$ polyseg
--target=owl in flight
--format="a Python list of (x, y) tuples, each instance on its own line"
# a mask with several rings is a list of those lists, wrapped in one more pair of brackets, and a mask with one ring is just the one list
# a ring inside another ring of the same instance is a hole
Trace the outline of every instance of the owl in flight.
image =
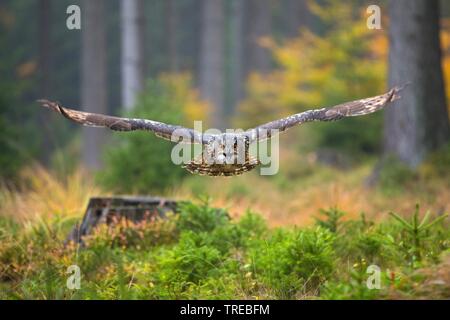
[(239, 175), (251, 170), (260, 164), (260, 161), (249, 153), (250, 144), (267, 139), (296, 125), (313, 121), (333, 121), (348, 117), (366, 115), (380, 110), (393, 101), (401, 97), (398, 94), (403, 87), (394, 87), (385, 94), (344, 103), (328, 108), (323, 108), (310, 110), (279, 119), (239, 133), (204, 134), (196, 130), (146, 119), (127, 118), (84, 112), (63, 107), (58, 103), (43, 99), (38, 101), (42, 106), (50, 109), (77, 123), (85, 126), (104, 127), (117, 131), (128, 131), (141, 130), (152, 131), (157, 136), (175, 142), (202, 144), (202, 153), (183, 166), (190, 172), (196, 174), (214, 176), (230, 176)]

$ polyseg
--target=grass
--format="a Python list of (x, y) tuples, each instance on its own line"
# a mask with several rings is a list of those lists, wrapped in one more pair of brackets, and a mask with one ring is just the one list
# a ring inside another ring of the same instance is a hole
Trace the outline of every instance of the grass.
[[(110, 227), (102, 226), (86, 239), (85, 249), (73, 244), (64, 247), (63, 241), (76, 220), (80, 219), (89, 196), (104, 194), (82, 171), (61, 179), (39, 167), (26, 170), (22, 176), (23, 185), (13, 189), (3, 186), (0, 190), (0, 298), (7, 299), (291, 299), (373, 299), (396, 298), (450, 298), (449, 259), (450, 232), (448, 220), (442, 213), (448, 209), (448, 187), (444, 178), (428, 180), (419, 176), (398, 193), (388, 194), (382, 189), (364, 187), (362, 182), (368, 171), (368, 165), (363, 165), (350, 173), (306, 163), (306, 168), (296, 168), (301, 179), (286, 179), (288, 168), (277, 177), (266, 178), (254, 175), (233, 179), (201, 181), (194, 177), (167, 195), (182, 199), (193, 199), (192, 194), (203, 190), (216, 197), (184, 202), (178, 215), (151, 223), (132, 224), (121, 221)], [(367, 289), (367, 267), (374, 263), (381, 269), (381, 289)], [(67, 289), (66, 283), (71, 274), (66, 271), (72, 265), (80, 266), (82, 287), (78, 290)], [(421, 203), (420, 209), (415, 207), (416, 201)], [(389, 215), (389, 208), (398, 213)]]
[(21, 175), (21, 185), (16, 186), (0, 185), (0, 215), (4, 217), (10, 217), (17, 221), (25, 222), (36, 219), (45, 219), (57, 216), (68, 218), (79, 218), (84, 206), (91, 196), (102, 193), (94, 184), (87, 174), (81, 170), (75, 171), (65, 177), (61, 178), (56, 174), (48, 171), (38, 165), (24, 169)]
[(280, 159), (280, 170), (277, 175), (262, 177), (255, 171), (239, 177), (220, 179), (192, 176), (176, 189), (168, 193), (183, 199), (192, 199), (199, 194), (207, 194), (212, 197), (215, 206), (228, 208), (230, 215), (237, 218), (249, 209), (257, 211), (267, 220), (269, 225), (273, 227), (289, 225), (309, 225), (314, 222), (314, 216), (323, 208), (336, 207), (350, 214), (345, 218), (355, 218), (362, 212), (377, 222), (389, 217), (389, 209), (406, 215), (416, 203), (420, 203), (423, 210), (439, 213), (450, 212), (450, 180), (449, 171), (441, 168), (448, 168), (449, 162), (438, 166), (433, 159), (423, 164), (415, 175), (402, 176), (403, 168), (397, 169), (397, 165), (387, 166), (382, 173), (382, 180), (379, 186), (371, 187), (367, 186), (367, 179), (371, 174), (376, 162), (370, 159), (345, 170), (319, 164), (312, 153), (301, 155), (284, 149), (279, 153), (284, 157)]

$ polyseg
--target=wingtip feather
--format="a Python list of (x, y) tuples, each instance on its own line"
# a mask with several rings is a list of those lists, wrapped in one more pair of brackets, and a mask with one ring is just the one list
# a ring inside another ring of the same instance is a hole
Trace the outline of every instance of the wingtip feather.
[(50, 101), (51, 100), (43, 99), (39, 99), (35, 101), (37, 102), (43, 107), (50, 109), (54, 111), (58, 111), (59, 113), (58, 103)]
[(389, 102), (392, 102), (397, 100), (401, 98), (400, 94), (399, 93), (411, 84), (411, 82), (407, 82), (401, 85), (395, 86), (390, 90), (392, 94), (389, 100)]

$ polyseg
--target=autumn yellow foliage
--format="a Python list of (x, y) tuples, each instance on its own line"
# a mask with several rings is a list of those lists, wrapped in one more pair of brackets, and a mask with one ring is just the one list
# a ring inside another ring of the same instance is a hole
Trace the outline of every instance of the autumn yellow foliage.
[[(367, 12), (363, 9), (336, 1), (326, 1), (322, 6), (311, 0), (308, 7), (326, 28), (324, 34), (317, 34), (304, 27), (296, 37), (278, 42), (271, 38), (260, 38), (260, 44), (269, 49), (277, 66), (274, 71), (264, 74), (254, 72), (250, 74), (247, 80), (247, 98), (240, 104), (235, 122), (238, 127), (246, 128), (294, 112), (331, 105), (366, 96), (376, 95), (386, 90), (389, 46), (388, 35), (389, 21), (387, 16), (382, 16), (382, 30), (368, 29), (366, 24)], [(443, 56), (442, 63), (447, 99), (450, 100), (450, 19), (441, 19), (441, 44)]]
[(443, 56), (442, 61), (442, 65), (444, 80), (446, 94), (447, 100), (447, 106), (450, 110), (449, 106), (450, 96), (450, 19), (442, 19), (441, 24), (441, 29), (440, 36), (441, 40), (442, 56)]
[(207, 122), (211, 112), (211, 106), (205, 101), (201, 99), (199, 91), (192, 87), (192, 75), (187, 72), (182, 73), (164, 73), (157, 78), (162, 85), (170, 89), (173, 95), (171, 98), (182, 106), (182, 110), (184, 114), (184, 118), (187, 126), (192, 126), (194, 121), (202, 120)]
[(337, 1), (329, 1), (324, 7), (311, 2), (310, 7), (313, 13), (327, 26), (325, 34), (318, 35), (307, 29), (302, 29), (297, 37), (280, 42), (276, 42), (269, 38), (262, 39), (261, 44), (269, 49), (278, 67), (275, 71), (267, 74), (254, 73), (249, 76), (247, 88), (248, 98), (240, 105), (238, 125), (246, 127), (271, 119), (277, 116), (312, 108), (330, 105), (366, 96), (378, 94), (385, 89), (386, 77), (386, 61), (388, 44), (386, 30), (369, 30), (366, 25), (366, 13), (358, 11)]

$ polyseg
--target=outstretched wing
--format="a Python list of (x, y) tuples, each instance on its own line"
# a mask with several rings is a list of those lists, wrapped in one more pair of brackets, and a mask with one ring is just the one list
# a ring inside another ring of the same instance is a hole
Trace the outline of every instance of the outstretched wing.
[(200, 132), (180, 126), (171, 125), (156, 121), (144, 119), (118, 117), (86, 112), (79, 111), (63, 107), (58, 103), (43, 99), (38, 101), (42, 106), (52, 110), (75, 122), (84, 126), (99, 127), (106, 127), (112, 130), (119, 131), (126, 131), (145, 130), (154, 132), (159, 137), (175, 142), (181, 141), (191, 143), (203, 143), (207, 137), (201, 134)]
[(310, 110), (264, 124), (255, 128), (247, 130), (244, 134), (248, 136), (251, 142), (264, 140), (270, 138), (273, 133), (282, 132), (292, 127), (306, 122), (317, 121), (330, 121), (339, 120), (346, 117), (359, 116), (372, 113), (382, 109), (389, 103), (401, 97), (397, 94), (405, 87), (394, 87), (388, 92), (384, 94), (368, 98), (348, 102), (334, 106), (330, 108), (325, 108)]

